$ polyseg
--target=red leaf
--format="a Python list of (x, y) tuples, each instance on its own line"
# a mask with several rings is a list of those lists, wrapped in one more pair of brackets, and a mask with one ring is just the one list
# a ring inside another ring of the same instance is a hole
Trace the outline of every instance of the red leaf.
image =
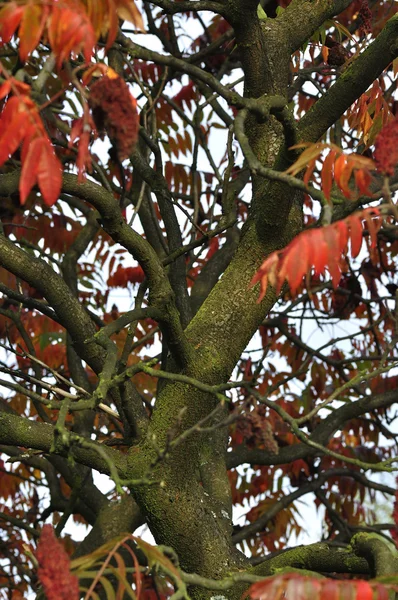
[(373, 600), (373, 591), (371, 586), (370, 585), (367, 581), (360, 580), (360, 581), (355, 582), (356, 588), (356, 600)]
[(10, 76), (0, 87), (0, 99), (2, 99), (9, 95), (11, 91), (15, 91), (23, 95), (28, 95), (30, 91), (30, 87), (28, 84), (21, 82), (17, 80)]
[(43, 197), (44, 203), (51, 207), (58, 199), (60, 194), (62, 183), (62, 167), (56, 155), (53, 147), (48, 138), (41, 138), (41, 149), (39, 162), (37, 172), (38, 185)]
[(5, 6), (0, 10), (0, 33), (1, 41), (2, 45), (9, 42), (14, 34), (21, 21), (24, 10), (22, 6), (18, 5), (16, 1), (11, 1)]
[(91, 172), (91, 157), (89, 149), (92, 130), (95, 134), (96, 132), (95, 126), (90, 114), (88, 117), (82, 117), (74, 121), (71, 129), (70, 140), (68, 146), (69, 148), (73, 147), (75, 141), (80, 138), (78, 145), (78, 153), (76, 161), (76, 165), (78, 169), (78, 182), (80, 183), (83, 181), (86, 171)]
[(339, 231), (336, 226), (327, 226), (320, 230), (323, 231), (324, 237), (328, 247), (328, 261), (327, 265), (332, 279), (333, 287), (337, 287), (340, 280), (341, 274), (339, 266), (339, 260), (341, 256), (341, 251)]
[(53, 148), (49, 140), (43, 136), (34, 138), (29, 144), (23, 164), (19, 188), (21, 204), (24, 204), (28, 195), (35, 184), (37, 182), (45, 203), (50, 206), (56, 202), (60, 193), (62, 182), (62, 168), (56, 156)]
[(348, 219), (350, 228), (351, 242), (351, 255), (353, 258), (357, 257), (359, 253), (362, 246), (363, 236), (363, 232), (362, 223), (360, 219), (351, 217)]
[(140, 283), (144, 280), (145, 274), (140, 266), (134, 267), (129, 267), (125, 268), (119, 265), (116, 271), (113, 275), (108, 278), (107, 285), (110, 287), (127, 287), (127, 283)]
[(312, 249), (316, 248), (316, 252), (312, 252), (312, 261), (314, 268), (316, 276), (320, 275), (323, 271), (328, 261), (328, 252), (329, 252), (327, 244), (322, 232), (321, 229), (315, 229), (311, 234)]
[(294, 295), (305, 274), (309, 269), (311, 265), (310, 258), (311, 248), (308, 242), (308, 238), (304, 237), (301, 241), (300, 246), (296, 248), (296, 251), (293, 250), (286, 254), (281, 267), (279, 279), (282, 283), (284, 279), (287, 279), (292, 294)]
[(348, 243), (349, 235), (347, 219), (342, 221), (339, 221), (334, 224), (334, 227), (338, 230), (339, 234), (339, 244), (342, 251), (346, 249)]
[(381, 224), (379, 219), (380, 213), (378, 209), (370, 208), (353, 215), (342, 221), (323, 227), (302, 232), (282, 251), (273, 252), (263, 263), (253, 278), (251, 286), (260, 281), (261, 289), (259, 301), (263, 298), (269, 283), (275, 287), (278, 293), (286, 279), (289, 283), (291, 292), (295, 293), (299, 284), (299, 280), (305, 273), (309, 273), (313, 267), (316, 275), (320, 275), (328, 267), (334, 287), (338, 286), (341, 277), (340, 262), (341, 255), (346, 249), (350, 233), (351, 235), (351, 252), (354, 258), (358, 253), (362, 244), (362, 221), (366, 219), (373, 245), (376, 241), (377, 232)]
[(321, 595), (322, 600), (340, 600), (340, 582), (333, 580), (326, 580), (322, 586), (322, 597)]
[(36, 138), (29, 144), (24, 145), (27, 150), (24, 150), (26, 154), (23, 161), (21, 175), (19, 184), (20, 200), (21, 204), (24, 204), (30, 192), (37, 181), (38, 157), (40, 150), (41, 141), (40, 138)]

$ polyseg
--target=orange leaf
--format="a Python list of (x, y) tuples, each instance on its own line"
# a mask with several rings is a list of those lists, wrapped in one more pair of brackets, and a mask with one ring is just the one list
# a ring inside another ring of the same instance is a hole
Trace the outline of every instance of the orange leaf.
[(381, 226), (381, 222), (380, 219), (375, 220), (373, 217), (371, 210), (370, 210), (364, 214), (367, 225), (371, 241), (370, 247), (373, 248), (376, 246), (377, 240), (377, 233)]
[(311, 178), (316, 165), (316, 158), (315, 158), (311, 160), (308, 165), (306, 171), (304, 175), (303, 180), (307, 186)]
[(298, 173), (308, 165), (311, 160), (317, 159), (319, 155), (325, 147), (325, 144), (312, 144), (302, 143), (291, 147), (290, 149), (296, 149), (304, 147), (306, 148), (300, 155), (299, 157), (286, 171), (287, 174), (295, 175)]
[(116, 10), (119, 17), (124, 20), (128, 20), (129, 22), (133, 23), (136, 28), (141, 31), (145, 31), (144, 26), (143, 20), (141, 14), (136, 5), (135, 0), (116, 0)]
[(331, 150), (325, 159), (323, 165), (321, 174), (321, 178), (322, 188), (326, 198), (330, 201), (330, 196), (332, 187), (333, 175), (333, 167), (335, 160), (336, 155), (336, 151)]
[(49, 7), (45, 5), (41, 5), (31, 0), (24, 8), (21, 24), (19, 30), (20, 44), (19, 53), (21, 61), (26, 61), (29, 55), (37, 46), (42, 36), (45, 23), (49, 13)]
[(345, 197), (350, 198), (351, 196), (351, 191), (348, 185), (354, 167), (354, 163), (346, 156), (343, 154), (336, 160), (335, 167), (335, 179), (337, 184), (342, 191)]
[(93, 26), (89, 19), (87, 14), (83, 9), (77, 10), (77, 6), (73, 3), (73, 8), (62, 6), (54, 6), (53, 8), (48, 30), (49, 41), (53, 51), (57, 58), (57, 66), (60, 67), (63, 61), (69, 58), (71, 52), (78, 54), (81, 50), (87, 63), (90, 61), (96, 41), (96, 37)]
[(365, 195), (371, 195), (371, 190), (368, 188), (372, 180), (371, 176), (366, 170), (362, 169), (358, 169), (355, 173), (355, 183), (361, 193)]
[(341, 154), (337, 159), (334, 166), (334, 173), (336, 181), (337, 182), (341, 179), (343, 171), (346, 165), (347, 157), (343, 154)]

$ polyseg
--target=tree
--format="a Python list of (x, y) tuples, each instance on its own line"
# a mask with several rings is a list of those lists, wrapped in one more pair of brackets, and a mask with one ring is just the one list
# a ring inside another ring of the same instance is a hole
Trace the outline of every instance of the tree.
[[(2, 3), (0, 11), (1, 60), (0, 183), (2, 229), (0, 237), (0, 335), (3, 352), (0, 368), (1, 534), (0, 588), (4, 598), (20, 599), (31, 590), (50, 599), (88, 597), (145, 597), (240, 598), (250, 585), (251, 598), (389, 598), (395, 589), (398, 561), (388, 530), (396, 538), (395, 522), (377, 523), (374, 504), (385, 502), (391, 511), (396, 488), (379, 474), (394, 473), (397, 459), (394, 404), (397, 399), (397, 205), (398, 126), (395, 95), (398, 21), (395, 3), (388, 0), (196, 0), (112, 0), (21, 0)], [(300, 500), (310, 493), (325, 513), (322, 542), (299, 548), (290, 547), (292, 535), (300, 533)], [(69, 518), (92, 527), (80, 544), (62, 533)], [(153, 547), (132, 534), (145, 522), (159, 546)], [(245, 505), (247, 513), (242, 527), (232, 523), (232, 507)], [(93, 471), (109, 476), (114, 488), (105, 494)], [(128, 289), (130, 306), (126, 311), (113, 294)]]

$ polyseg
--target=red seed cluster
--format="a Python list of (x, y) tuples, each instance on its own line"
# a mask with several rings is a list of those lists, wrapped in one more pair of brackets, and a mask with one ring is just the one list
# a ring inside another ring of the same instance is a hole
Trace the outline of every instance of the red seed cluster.
[(388, 176), (392, 176), (398, 163), (398, 117), (397, 117), (386, 125), (380, 132), (376, 138), (375, 143), (375, 151), (374, 149), (373, 157), (376, 163), (378, 170)]
[(92, 85), (90, 91), (89, 104), (92, 110), (93, 118), (98, 131), (101, 136), (106, 132), (115, 148), (118, 157), (121, 161), (129, 157), (137, 141), (139, 124), (136, 101), (131, 94), (125, 81), (119, 77), (111, 78), (107, 76), (103, 76)]
[(372, 13), (369, 7), (368, 0), (362, 0), (361, 5), (358, 16), (359, 28), (358, 28), (360, 35), (363, 35), (372, 32)]
[(55, 535), (51, 525), (44, 525), (42, 531), (38, 544), (36, 552), (36, 557), (39, 565), (38, 570), (38, 578), (44, 590), (47, 600), (80, 600), (78, 578), (70, 573), (70, 560), (68, 555)]

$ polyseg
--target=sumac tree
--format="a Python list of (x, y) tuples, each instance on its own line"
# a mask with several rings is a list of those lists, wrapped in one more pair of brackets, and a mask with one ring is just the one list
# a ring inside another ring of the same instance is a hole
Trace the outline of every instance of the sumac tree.
[[(398, 18), (393, 0), (144, 0), (12, 0), (0, 5), (0, 293), (1, 387), (0, 410), (0, 595), (15, 600), (35, 593), (50, 600), (88, 598), (240, 598), (244, 592), (261, 599), (391, 598), (395, 591), (398, 561), (392, 538), (397, 539), (394, 474), (397, 458), (394, 403), (397, 399), (398, 210), (395, 195), (398, 184), (398, 122), (395, 91), (398, 50)], [(323, 519), (320, 543), (293, 548), (294, 538)], [(80, 543), (64, 533), (68, 520), (90, 527)], [(300, 520), (300, 500), (312, 498), (313, 519)], [(146, 523), (158, 546), (152, 546), (133, 532)], [(233, 520), (233, 507), (246, 513), (238, 526)]]

